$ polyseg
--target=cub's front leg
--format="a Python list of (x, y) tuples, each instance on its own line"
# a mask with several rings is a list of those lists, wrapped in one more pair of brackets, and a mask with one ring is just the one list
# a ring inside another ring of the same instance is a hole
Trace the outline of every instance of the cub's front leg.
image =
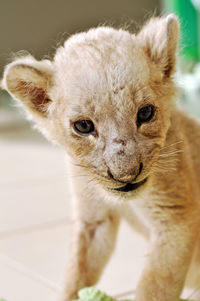
[(67, 278), (66, 283), (63, 294), (61, 298), (62, 301), (70, 301), (76, 299), (78, 290), (86, 286), (90, 286), (95, 284), (98, 280), (102, 271), (110, 256), (114, 248), (115, 242), (119, 221), (119, 217), (108, 213), (103, 219), (89, 222), (91, 221), (78, 220), (74, 222), (73, 239), (72, 238), (71, 254), (67, 271)]
[[(136, 294), (136, 301), (178, 301), (183, 288), (186, 276), (188, 270), (196, 240), (198, 227), (195, 224), (195, 219), (188, 221), (188, 217), (185, 217), (185, 220), (180, 211), (177, 216), (177, 223), (174, 221), (164, 221), (163, 224), (157, 225), (160, 230), (155, 237), (152, 246), (146, 265), (138, 286)], [(181, 222), (179, 214), (183, 217)], [(172, 208), (168, 210), (178, 210)]]

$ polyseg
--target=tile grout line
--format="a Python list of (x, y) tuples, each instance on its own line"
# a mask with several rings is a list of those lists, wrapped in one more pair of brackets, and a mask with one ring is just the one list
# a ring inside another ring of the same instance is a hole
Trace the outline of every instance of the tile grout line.
[(5, 265), (26, 276), (33, 280), (54, 291), (54, 292), (58, 292), (61, 291), (61, 287), (57, 285), (49, 280), (45, 278), (28, 268), (19, 262), (11, 258), (0, 252), (0, 262), (1, 262)]
[(21, 235), (36, 231), (41, 230), (43, 230), (60, 226), (69, 224), (69, 226), (72, 222), (73, 221), (67, 218), (62, 218), (64, 219), (61, 219), (50, 221), (32, 225), (19, 228), (12, 229), (3, 231), (0, 231), (0, 240), (1, 240), (14, 237), (18, 235)]
[(125, 296), (126, 297), (133, 297), (134, 294), (135, 296), (135, 290), (130, 290), (128, 291), (127, 291), (117, 294), (111, 297), (113, 297), (113, 298), (121, 300), (122, 297), (124, 301)]
[[(39, 283), (55, 292), (61, 292), (61, 286), (59, 286), (47, 279), (43, 277), (37, 273), (28, 268), (19, 262), (11, 258), (0, 252), (0, 262), (1, 262), (5, 265), (24, 275), (28, 277), (34, 281), (39, 282)], [(134, 290), (130, 290), (113, 296), (113, 298), (121, 298), (129, 296), (134, 294), (135, 292)]]

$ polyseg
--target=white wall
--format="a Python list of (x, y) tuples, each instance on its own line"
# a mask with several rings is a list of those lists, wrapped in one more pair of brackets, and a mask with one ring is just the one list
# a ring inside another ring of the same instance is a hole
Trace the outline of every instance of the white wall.
[(53, 53), (55, 47), (58, 42), (69, 34), (95, 26), (109, 20), (112, 24), (117, 25), (124, 23), (128, 20), (133, 19), (141, 22), (144, 17), (158, 9), (159, 4), (159, 0), (72, 0), (0, 0), (0, 74), (4, 66), (9, 60), (11, 52), (16, 52), (20, 50), (26, 50), (40, 58), (45, 55)]

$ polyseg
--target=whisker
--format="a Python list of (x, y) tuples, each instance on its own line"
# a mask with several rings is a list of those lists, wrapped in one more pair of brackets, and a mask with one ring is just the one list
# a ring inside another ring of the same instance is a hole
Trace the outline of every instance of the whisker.
[(82, 164), (78, 163), (71, 162), (71, 164), (75, 166), (85, 168), (89, 168), (87, 166)]
[(152, 168), (152, 172), (155, 173), (159, 173), (157, 174), (170, 172), (173, 171), (177, 170), (174, 168), (165, 168), (156, 166)]
[(173, 171), (174, 171), (177, 169), (173, 166), (169, 166), (155, 165), (155, 169), (156, 168), (160, 170)]
[(179, 162), (180, 160), (177, 156), (173, 155), (167, 155), (163, 156), (159, 156), (158, 160), (156, 161), (162, 164), (168, 164), (166, 165), (173, 163), (173, 164)]
[(170, 147), (184, 142), (185, 141), (181, 140), (180, 141), (166, 145), (165, 146), (160, 149), (162, 150), (167, 148), (171, 148)]
[(91, 174), (93, 170), (94, 173), (96, 173), (96, 169), (92, 167), (88, 167), (88, 166), (82, 164), (70, 162), (72, 163), (72, 165), (83, 168), (85, 170), (90, 174)]
[(159, 157), (157, 162), (154, 163), (152, 167), (152, 171), (156, 173), (161, 173), (165, 172), (176, 171), (176, 165), (178, 161), (178, 159), (173, 156), (165, 156), (163, 157)]
[(174, 155), (178, 153), (182, 153), (185, 151), (181, 150), (177, 150), (173, 152), (163, 153), (165, 154), (160, 154), (159, 157), (163, 157), (170, 156)]
[(71, 173), (70, 177), (74, 178), (78, 178), (83, 177), (81, 178), (86, 177), (88, 176), (82, 174), (78, 175), (72, 175)]
[(167, 156), (159, 156), (158, 158), (158, 162), (165, 163), (169, 163), (174, 162), (172, 163), (177, 162), (181, 160), (176, 156), (174, 155), (167, 155), (169, 156), (165, 155)]
[(158, 159), (160, 161), (167, 162), (168, 159), (168, 162), (173, 161), (179, 161), (180, 160), (177, 156), (171, 155), (167, 155), (169, 156), (159, 156)]

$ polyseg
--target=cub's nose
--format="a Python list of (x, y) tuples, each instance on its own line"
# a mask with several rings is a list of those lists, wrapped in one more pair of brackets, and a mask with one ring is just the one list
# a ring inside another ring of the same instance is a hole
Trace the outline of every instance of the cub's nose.
[(130, 183), (136, 180), (139, 175), (141, 174), (143, 167), (143, 163), (140, 163), (138, 172), (135, 177), (134, 173), (135, 175), (135, 170), (132, 172), (129, 171), (129, 174), (123, 175), (123, 176), (119, 174), (117, 175), (113, 174), (111, 170), (109, 168), (107, 172), (107, 173), (110, 178), (116, 181), (124, 183)]

